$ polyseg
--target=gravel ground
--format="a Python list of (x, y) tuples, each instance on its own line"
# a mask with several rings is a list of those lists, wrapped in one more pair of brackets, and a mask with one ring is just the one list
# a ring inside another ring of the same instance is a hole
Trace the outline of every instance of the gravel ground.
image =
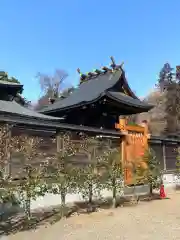
[(162, 240), (170, 240), (180, 239), (180, 209), (179, 205), (180, 201), (180, 193), (169, 193), (168, 196), (171, 199), (159, 200), (148, 202), (140, 202), (138, 206), (119, 208), (115, 210), (102, 210), (99, 212), (87, 215), (74, 216), (68, 219), (60, 221), (53, 225), (42, 226), (36, 230), (27, 232), (21, 232), (2, 239), (15, 240), (27, 240), (31, 239), (36, 240), (59, 240), (82, 240), (86, 239), (95, 240), (113, 240), (117, 239), (126, 240), (136, 239), (141, 240), (149, 239)]

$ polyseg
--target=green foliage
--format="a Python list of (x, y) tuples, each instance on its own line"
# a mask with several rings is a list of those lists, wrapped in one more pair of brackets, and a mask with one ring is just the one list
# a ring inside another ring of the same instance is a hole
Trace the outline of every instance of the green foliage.
[(180, 118), (180, 106), (179, 108), (180, 96), (179, 94), (180, 90), (180, 84), (175, 82), (171, 82), (167, 87), (167, 89), (165, 95), (165, 109), (167, 125), (166, 130), (167, 133), (176, 134), (176, 133), (179, 129), (178, 119)]
[(152, 189), (159, 188), (161, 183), (162, 175), (160, 165), (160, 163), (152, 149), (149, 149), (144, 153), (143, 160), (146, 163), (148, 167), (144, 173), (144, 178), (149, 182), (152, 187)]
[(112, 191), (113, 205), (115, 208), (117, 204), (117, 194), (121, 192), (123, 188), (123, 174), (121, 162), (121, 158), (120, 154), (119, 149), (115, 148), (112, 147), (112, 143), (110, 142), (109, 142), (105, 152), (101, 159), (98, 163), (101, 167), (103, 169), (101, 177), (103, 184), (102, 183), (102, 188), (105, 188)]
[(84, 164), (86, 165), (82, 168), (80, 168), (76, 169), (78, 170), (76, 177), (77, 188), (79, 193), (81, 193), (84, 199), (88, 199), (88, 203), (92, 203), (93, 194), (97, 193), (100, 194), (101, 187), (102, 185), (100, 179), (100, 175), (98, 175), (98, 171), (97, 167), (98, 159), (100, 159), (103, 153), (103, 143), (92, 137), (90, 138), (82, 134), (80, 144), (78, 147), (78, 151), (82, 152), (87, 156), (88, 160), (88, 164)]
[(173, 81), (173, 75), (174, 75), (172, 71), (173, 71), (173, 69), (170, 65), (169, 63), (165, 63), (159, 74), (158, 82), (157, 87), (161, 90), (159, 91), (163, 92), (167, 89), (168, 85), (172, 83)]
[(78, 187), (78, 191), (82, 194), (84, 199), (88, 199), (88, 203), (92, 203), (93, 194), (95, 196), (101, 197), (100, 191), (106, 188), (113, 191), (113, 198), (116, 199), (116, 193), (121, 186), (118, 180), (121, 180), (122, 174), (121, 168), (119, 163), (120, 161), (120, 157), (118, 152), (116, 148), (112, 148), (111, 141), (106, 140), (102, 139), (88, 138), (84, 136), (82, 143), (80, 146), (87, 155), (89, 160), (89, 164), (79, 169), (76, 175), (76, 182)]
[[(117, 197), (124, 187), (123, 175), (123, 171), (121, 163), (121, 155), (118, 148), (113, 146), (112, 142), (107, 140), (84, 136), (81, 137), (81, 141), (73, 141), (72, 136), (68, 133), (58, 136), (59, 148), (57, 155), (41, 166), (34, 166), (32, 160), (37, 159), (39, 156), (38, 147), (42, 139), (24, 136), (17, 138), (13, 146), (16, 151), (21, 152), (24, 156), (24, 164), (20, 171), (24, 178), (20, 180), (15, 187), (9, 187), (7, 196), (0, 197), (3, 201), (7, 201), (8, 197), (13, 196), (14, 191), (18, 192), (21, 202), (23, 202), (27, 219), (31, 219), (31, 200), (35, 199), (39, 196), (43, 196), (48, 192), (61, 195), (61, 199), (62, 211), (66, 204), (66, 197), (67, 193), (77, 192), (82, 194), (84, 199), (86, 199), (91, 204), (95, 196), (101, 197), (100, 190), (107, 189), (112, 191), (113, 202), (113, 206), (117, 207)], [(154, 189), (158, 187), (158, 186), (161, 175), (159, 162), (151, 149), (145, 152), (142, 160), (148, 165), (148, 169), (142, 168), (140, 162), (133, 167), (135, 176), (136, 183), (148, 181)], [(88, 163), (80, 167), (73, 165), (70, 159), (80, 152), (85, 153), (88, 157)], [(51, 183), (46, 180), (49, 176)], [(5, 182), (1, 181), (5, 186)], [(2, 157), (4, 156), (2, 152)]]
[[(45, 163), (38, 166), (34, 164), (36, 159), (42, 157), (43, 153), (39, 152), (39, 146), (42, 140), (41, 138), (25, 136), (12, 137), (13, 141), (8, 142), (4, 141), (7, 137), (6, 131), (2, 127), (1, 135), (2, 135), (0, 147), (0, 157), (3, 164), (6, 154), (3, 149), (6, 149), (4, 143), (8, 143), (10, 147), (9, 152), (13, 147), (13, 151), (24, 156), (21, 160), (21, 167), (19, 170), (19, 176), (21, 177), (16, 184), (12, 183), (10, 178), (5, 179), (2, 171), (0, 171), (1, 175), (1, 188), (8, 189), (6, 192), (0, 193), (0, 198), (2, 202), (10, 201), (14, 202), (13, 197), (15, 191), (20, 198), (20, 202), (23, 204), (26, 216), (28, 220), (31, 218), (31, 201), (39, 196), (43, 196), (48, 192), (61, 195), (61, 203), (63, 208), (65, 205), (66, 194), (75, 191), (83, 194), (84, 199), (88, 199), (89, 203), (92, 203), (93, 195), (97, 195), (100, 197), (101, 190), (105, 188), (112, 189), (113, 193), (113, 198), (116, 199), (116, 194), (122, 185), (118, 183), (122, 176), (122, 172), (120, 164), (119, 165), (120, 159), (119, 153), (116, 148), (112, 148), (110, 141), (82, 136), (80, 142), (72, 142), (70, 133), (62, 134), (59, 139), (60, 147), (56, 156), (49, 160)], [(88, 157), (89, 162), (83, 167), (76, 167), (72, 164), (70, 164), (69, 159), (80, 152), (85, 153)]]
[(133, 122), (128, 122), (128, 125), (133, 126), (139, 126), (139, 125)]
[(15, 188), (15, 189), (17, 192), (21, 202), (23, 205), (26, 216), (29, 221), (31, 218), (31, 201), (36, 199), (39, 196), (44, 196), (47, 191), (47, 186), (42, 179), (43, 177), (40, 171), (37, 171), (37, 169), (32, 167), (33, 166), (29, 166), (23, 169), (26, 177), (26, 179), (20, 179), (18, 183)]
[(143, 168), (140, 160), (138, 161), (134, 163), (134, 162), (132, 163), (133, 179), (133, 184), (143, 184), (148, 180), (145, 178), (147, 171), (147, 170)]
[(21, 203), (20, 202), (16, 195), (14, 194), (13, 189), (6, 188), (6, 190), (4, 189), (0, 189), (0, 203), (12, 203), (12, 205), (16, 205)]
[(51, 179), (55, 183), (52, 183), (50, 187), (50, 191), (54, 194), (60, 194), (61, 196), (61, 205), (65, 207), (65, 203), (66, 195), (74, 186), (75, 173), (74, 169), (67, 164), (70, 157), (74, 156), (76, 152), (76, 150), (75, 146), (71, 140), (71, 135), (67, 133), (60, 136), (59, 136), (62, 148), (60, 150), (57, 154), (57, 156), (53, 159), (52, 164), (48, 165), (47, 168), (52, 168), (50, 169), (51, 175)]
[(177, 150), (176, 165), (176, 173), (179, 178), (180, 174), (180, 147), (178, 147)]
[(180, 89), (179, 79), (177, 79), (173, 69), (168, 62), (163, 67), (160, 72), (157, 86), (158, 86), (161, 93), (163, 93), (163, 104), (165, 116), (163, 120), (166, 122), (166, 126), (164, 130), (165, 134), (175, 134), (179, 129), (179, 123), (178, 119), (180, 118), (180, 113), (179, 115), (180, 110), (179, 105), (180, 97), (179, 93)]
[(40, 167), (35, 166), (32, 161), (36, 158), (39, 157), (40, 153), (38, 152), (38, 148), (41, 141), (42, 140), (37, 137), (31, 137), (27, 136), (23, 135), (25, 136), (16, 137), (16, 142), (15, 140), (14, 146), (17, 152), (22, 153), (24, 157), (24, 162), (22, 162), (22, 167), (20, 170), (20, 175), (25, 177), (24, 178), (20, 178), (17, 185), (16, 186), (16, 190), (24, 207), (25, 213), (28, 220), (30, 220), (31, 216), (31, 200), (37, 198), (37, 196), (44, 196), (47, 190), (47, 189), (46, 185), (42, 179), (43, 179), (43, 173), (42, 166)]
[(90, 203), (92, 203), (93, 193), (97, 190), (99, 185), (98, 184), (98, 176), (93, 165), (89, 164), (89, 165), (82, 167), (84, 168), (79, 168), (79, 170), (77, 173), (76, 178), (77, 188), (78, 192), (82, 194), (82, 197)]

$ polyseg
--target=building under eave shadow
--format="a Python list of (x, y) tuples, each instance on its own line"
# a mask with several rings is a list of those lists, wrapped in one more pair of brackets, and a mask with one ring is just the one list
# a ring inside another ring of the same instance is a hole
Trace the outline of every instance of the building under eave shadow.
[(39, 113), (28, 108), (20, 105), (14, 100), (19, 93), (22, 93), (23, 89), (23, 85), (17, 83), (0, 80), (0, 123), (8, 123), (12, 125), (16, 128), (22, 133), (26, 133), (28, 132), (31, 134), (49, 135), (55, 134), (59, 131), (72, 131), (79, 132), (84, 131), (93, 135), (105, 133), (105, 134), (110, 136), (115, 135), (119, 138), (122, 134), (111, 130), (103, 131), (102, 129), (98, 129), (90, 127), (84, 127), (76, 125), (64, 123), (63, 118), (61, 117), (54, 117)]
[(68, 97), (64, 99), (60, 99), (56, 101), (52, 101), (53, 103), (46, 107), (41, 110), (41, 113), (52, 116), (59, 117), (63, 117), (66, 123), (71, 124), (96, 127), (106, 129), (115, 129), (115, 123), (119, 121), (119, 116), (125, 115), (129, 115), (138, 113), (147, 112), (154, 107), (140, 100), (133, 92), (128, 84), (124, 71), (121, 65), (116, 65), (112, 58), (112, 63), (110, 68), (104, 67), (100, 70), (98, 69), (85, 75), (80, 73), (80, 70), (78, 70), (80, 74), (80, 84), (78, 88), (71, 93)]

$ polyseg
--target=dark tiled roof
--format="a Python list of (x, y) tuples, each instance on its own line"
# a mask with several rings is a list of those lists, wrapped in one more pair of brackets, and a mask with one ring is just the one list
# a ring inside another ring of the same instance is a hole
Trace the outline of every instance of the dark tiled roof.
[(147, 111), (153, 107), (151, 106), (150, 106), (140, 100), (134, 95), (131, 97), (129, 97), (123, 94), (119, 93), (112, 92), (111, 89), (120, 81), (121, 77), (125, 77), (123, 71), (120, 67), (119, 69), (114, 71), (115, 72), (110, 71), (94, 76), (91, 77), (80, 84), (79, 88), (74, 91), (70, 96), (64, 99), (59, 100), (53, 104), (48, 106), (48, 107), (42, 109), (40, 112), (49, 113), (55, 111), (61, 110), (65, 110), (71, 108), (77, 107), (95, 102), (103, 96), (107, 95), (111, 98), (112, 98), (118, 102), (124, 103), (124, 105), (128, 105), (134, 107), (139, 108), (145, 111)]
[(70, 96), (64, 99), (60, 100), (59, 100), (53, 104), (48, 106), (48, 107), (43, 109), (42, 112), (47, 112), (59, 109), (62, 109), (77, 106), (95, 101), (99, 98), (103, 96), (105, 93), (105, 91), (113, 87), (119, 79), (121, 75), (121, 70), (118, 71), (114, 73), (109, 72), (105, 74), (102, 74), (98, 76), (86, 81), (82, 83), (81, 84), (78, 89), (74, 90)]
[(0, 100), (0, 121), (10, 122), (11, 123), (15, 123), (18, 125), (27, 126), (27, 125), (31, 126), (35, 126), (35, 130), (38, 127), (36, 126), (43, 127), (46, 129), (50, 128), (51, 129), (57, 130), (68, 131), (77, 131), (88, 132), (94, 134), (99, 134), (113, 136), (119, 137), (124, 134), (119, 131), (113, 130), (101, 129), (92, 127), (67, 124), (60, 122), (61, 118), (53, 117), (38, 113), (32, 110), (23, 107), (14, 101), (13, 102)]
[(3, 112), (13, 114), (21, 115), (23, 118), (23, 116), (36, 118), (40, 119), (49, 120), (60, 120), (60, 118), (53, 117), (38, 113), (30, 109), (24, 107), (20, 105), (14, 101), (6, 101), (0, 100), (0, 112)]
[(118, 92), (108, 91), (107, 94), (107, 96), (117, 101), (118, 102), (122, 102), (120, 103), (135, 107), (136, 108), (146, 108), (144, 109), (149, 110), (154, 107), (153, 106), (149, 104), (145, 103), (138, 99), (135, 99), (124, 94), (125, 93)]
[(119, 137), (124, 136), (124, 133), (120, 131), (115, 130), (103, 129), (95, 127), (82, 126), (78, 125), (69, 124), (56, 122), (51, 120), (49, 121), (45, 121), (41, 120), (41, 121), (29, 119), (27, 119), (23, 117), (19, 118), (15, 116), (9, 116), (0, 112), (0, 121), (1, 121), (17, 125), (18, 126), (26, 126), (26, 129), (30, 126), (34, 127), (36, 129), (40, 129), (44, 128), (46, 130), (50, 129), (56, 131), (69, 131), (82, 132), (94, 135), (100, 135), (108, 137)]

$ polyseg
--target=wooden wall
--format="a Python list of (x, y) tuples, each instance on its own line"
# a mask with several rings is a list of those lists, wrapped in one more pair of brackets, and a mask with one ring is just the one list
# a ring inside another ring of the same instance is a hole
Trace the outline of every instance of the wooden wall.
[(176, 169), (176, 163), (178, 152), (177, 154), (177, 149), (180, 145), (180, 141), (179, 140), (164, 138), (159, 138), (159, 139), (151, 137), (151, 138), (149, 141), (149, 146), (155, 153), (157, 158), (160, 162), (162, 171), (167, 172), (174, 172)]
[[(116, 126), (126, 132), (125, 137), (123, 142), (121, 143), (120, 139), (114, 139), (113, 141), (114, 147), (119, 147), (120, 154), (121, 156), (119, 160), (125, 163), (133, 161), (136, 158), (141, 155), (144, 150), (148, 147), (152, 148), (161, 164), (161, 169), (166, 172), (171, 172), (175, 171), (176, 167), (177, 149), (180, 145), (180, 141), (172, 139), (162, 138), (156, 138), (152, 136), (149, 138), (148, 132), (146, 126), (130, 126)], [(43, 162), (52, 157), (56, 155), (57, 151), (57, 146), (56, 141), (54, 141), (56, 133), (52, 131), (38, 131), (26, 130), (19, 128), (14, 128), (11, 135), (20, 135), (25, 133), (31, 136), (37, 136), (37, 135), (43, 139), (39, 147), (39, 151), (43, 152), (43, 156), (37, 158), (33, 160), (33, 165), (40, 166)], [(12, 152), (10, 164), (10, 169), (14, 178), (18, 178), (20, 170), (24, 163), (22, 154)], [(68, 160), (72, 163), (81, 166), (89, 163), (87, 155), (83, 153), (80, 153)], [(125, 179), (127, 183), (132, 177), (131, 170), (125, 169)]]
[[(15, 136), (27, 135), (30, 136), (38, 136), (42, 140), (38, 148), (39, 155), (31, 161), (31, 164), (38, 169), (39, 168), (40, 168), (42, 164), (50, 160), (51, 161), (56, 161), (57, 149), (56, 132), (48, 131), (42, 131), (34, 129), (29, 129), (19, 128), (17, 127), (12, 129), (12, 137)], [(11, 156), (9, 167), (10, 172), (13, 179), (19, 179), (19, 178), (24, 176), (22, 170), (26, 163), (23, 154), (12, 151)], [(73, 156), (70, 158), (68, 158), (68, 163), (78, 167), (78, 166), (82, 167), (90, 163), (89, 160), (87, 153), (86, 153), (82, 151)], [(72, 135), (74, 143), (75, 144), (82, 141), (77, 134)], [(113, 147), (115, 147), (119, 146), (119, 138), (117, 139), (112, 139), (112, 143)], [(104, 139), (105, 142), (108, 139)], [(104, 151), (102, 148), (102, 152)]]

